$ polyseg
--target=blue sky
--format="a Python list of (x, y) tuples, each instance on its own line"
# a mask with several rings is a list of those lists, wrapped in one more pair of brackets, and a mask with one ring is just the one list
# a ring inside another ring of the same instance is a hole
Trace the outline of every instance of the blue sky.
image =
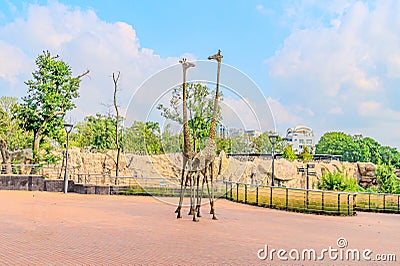
[(336, 130), (373, 137), (385, 145), (400, 147), (400, 108), (398, 104), (400, 78), (400, 3), (396, 1), (358, 1), (344, 0), (322, 1), (305, 0), (293, 1), (76, 1), (0, 1), (0, 90), (2, 95), (21, 97), (27, 91), (23, 81), (29, 79), (34, 66), (34, 59), (44, 49), (61, 55), (77, 74), (87, 69), (91, 70), (90, 79), (84, 80), (81, 86), (81, 96), (77, 103), (78, 108), (70, 114), (77, 121), (86, 115), (98, 112), (107, 113), (107, 105), (111, 103), (110, 91), (112, 87), (111, 73), (118, 70), (122, 71), (120, 100), (122, 108), (127, 105), (131, 94), (149, 76), (161, 69), (175, 63), (183, 56), (196, 60), (204, 59), (221, 48), (225, 63), (239, 69), (253, 79), (262, 90), (274, 114), (277, 131), (283, 136), (288, 127), (304, 124), (313, 128), (318, 139), (324, 132)]

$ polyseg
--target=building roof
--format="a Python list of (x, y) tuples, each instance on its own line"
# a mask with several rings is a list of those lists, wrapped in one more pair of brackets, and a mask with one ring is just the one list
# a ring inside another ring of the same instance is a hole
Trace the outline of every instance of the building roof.
[(303, 134), (312, 133), (312, 128), (302, 125), (299, 125), (294, 128), (290, 128), (287, 130), (287, 134), (296, 133), (301, 133)]

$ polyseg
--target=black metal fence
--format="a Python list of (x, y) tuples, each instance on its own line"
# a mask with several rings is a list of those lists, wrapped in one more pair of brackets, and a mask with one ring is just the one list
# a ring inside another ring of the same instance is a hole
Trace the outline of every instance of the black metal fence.
[(361, 193), (357, 193), (356, 200), (356, 210), (359, 211), (374, 212), (395, 213), (400, 214), (400, 194), (375, 193), (359, 192)]
[(295, 188), (276, 187), (260, 185), (254, 185), (243, 183), (225, 181), (226, 199), (247, 204), (290, 211), (309, 213), (332, 215), (336, 215), (351, 216), (356, 214), (356, 194), (352, 193), (315, 190), (310, 190)]
[[(400, 214), (400, 194), (360, 192), (356, 193), (315, 190), (310, 190), (297, 188), (274, 187), (263, 185), (255, 185), (237, 182), (216, 180), (215, 189), (215, 194), (219, 197), (223, 197), (230, 200), (248, 204), (290, 211), (334, 215), (355, 215), (357, 211), (372, 212), (395, 213)], [(106, 173), (88, 173), (78, 172), (75, 167), (68, 167), (68, 178), (76, 183), (101, 186), (114, 185), (121, 186), (144, 191), (154, 191), (158, 193), (165, 193), (169, 195), (179, 195), (180, 183), (180, 178), (124, 176), (116, 177)], [(64, 179), (65, 167), (57, 167), (32, 164), (14, 164), (10, 165), (0, 164), (3, 175), (6, 167), (11, 167), (12, 174), (28, 174), (33, 173), (44, 176), (47, 179)], [(206, 190), (204, 194), (207, 195)]]

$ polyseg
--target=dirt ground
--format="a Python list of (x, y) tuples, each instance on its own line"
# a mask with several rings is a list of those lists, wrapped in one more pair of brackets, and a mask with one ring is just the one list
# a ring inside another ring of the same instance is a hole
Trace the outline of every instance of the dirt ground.
[[(370, 258), (374, 258), (378, 254), (396, 254), (396, 260), (400, 262), (400, 215), (361, 213), (354, 217), (337, 217), (310, 215), (273, 210), (220, 200), (216, 201), (216, 209), (219, 217), (218, 221), (211, 220), (206, 204), (203, 208), (203, 218), (196, 224), (185, 213), (183, 219), (175, 219), (175, 206), (151, 197), (123, 196), (109, 196), (13, 191), (0, 191), (0, 265), (7, 265), (206, 265), (320, 265), (322, 261), (306, 260), (295, 261), (287, 256), (291, 250), (315, 249), (319, 253), (330, 246), (339, 250), (337, 242), (337, 238), (344, 238), (348, 245), (341, 250), (350, 249), (371, 250)], [(349, 261), (333, 260), (325, 253), (324, 265), (397, 265), (399, 262), (374, 262), (362, 260), (357, 262)], [(270, 249), (285, 249), (287, 261), (280, 260), (275, 252), (273, 259), (260, 260), (257, 254), (264, 255), (259, 249), (265, 249), (265, 244)], [(175, 202), (179, 199), (168, 198), (168, 202)]]

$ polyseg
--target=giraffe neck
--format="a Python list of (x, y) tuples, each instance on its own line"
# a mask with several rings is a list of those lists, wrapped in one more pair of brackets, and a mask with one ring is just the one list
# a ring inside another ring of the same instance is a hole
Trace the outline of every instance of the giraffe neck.
[(218, 61), (217, 79), (217, 83), (216, 87), (214, 103), (213, 111), (210, 127), (209, 139), (210, 138), (214, 140), (215, 140), (216, 134), (216, 123), (218, 110), (219, 92), (219, 87), (220, 69), (220, 61)]
[(187, 105), (187, 101), (186, 82), (186, 72), (184, 69), (183, 94), (183, 127), (184, 141), (184, 145), (183, 150), (184, 156), (188, 157), (190, 159), (192, 156), (192, 146), (190, 141), (189, 130), (188, 122)]

